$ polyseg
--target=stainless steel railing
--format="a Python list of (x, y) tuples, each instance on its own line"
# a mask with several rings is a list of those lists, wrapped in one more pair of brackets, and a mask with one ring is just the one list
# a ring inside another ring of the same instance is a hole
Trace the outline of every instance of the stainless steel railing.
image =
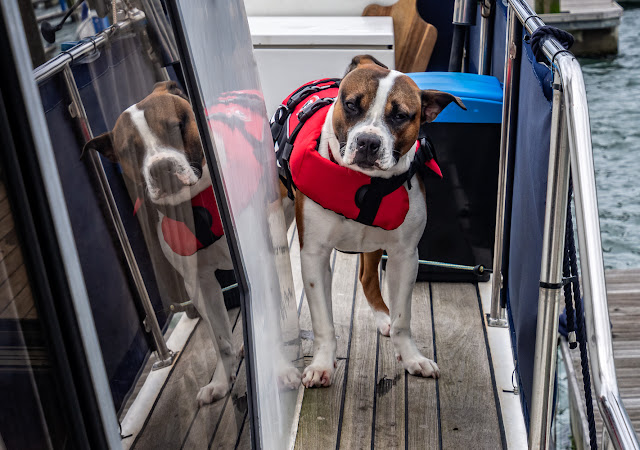
[[(579, 63), (572, 54), (568, 52), (552, 37), (543, 42), (543, 51), (554, 70), (554, 92), (550, 156), (541, 277), (537, 333), (534, 363), (534, 381), (530, 419), (529, 448), (549, 448), (552, 385), (555, 372), (558, 305), (561, 290), (555, 287), (561, 279), (561, 272), (564, 243), (564, 219), (566, 214), (569, 167), (573, 178), (582, 282), (591, 370), (598, 406), (606, 427), (602, 442), (617, 449), (640, 449), (639, 443), (620, 397), (615, 373), (603, 263), (586, 92)], [(511, 32), (514, 17), (531, 34), (544, 24), (524, 0), (509, 0), (509, 18), (505, 75), (511, 75), (516, 55), (512, 55), (512, 49), (519, 53), (520, 44)], [(505, 77), (505, 102), (503, 119), (511, 120), (514, 102), (511, 95), (515, 87), (513, 77)], [(491, 319), (498, 319), (500, 296), (492, 298)], [(494, 292), (500, 292), (500, 272), (494, 270)], [(509, 133), (503, 135), (502, 153), (508, 151)], [(495, 254), (494, 259), (500, 261), (502, 256), (501, 252)], [(503, 127), (503, 133), (510, 129), (507, 122)], [(499, 207), (504, 198), (498, 197)]]

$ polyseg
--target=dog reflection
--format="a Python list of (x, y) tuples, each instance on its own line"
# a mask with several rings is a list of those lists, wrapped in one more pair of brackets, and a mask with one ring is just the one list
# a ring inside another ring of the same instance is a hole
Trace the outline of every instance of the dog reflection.
[(224, 303), (221, 287), (215, 276), (215, 270), (232, 270), (233, 266), (217, 207), (193, 112), (187, 99), (174, 82), (157, 83), (151, 94), (122, 113), (112, 131), (94, 138), (85, 145), (84, 151), (94, 149), (112, 161), (119, 163), (126, 177), (135, 185), (140, 197), (136, 202), (136, 210), (145, 196), (157, 212), (156, 232), (164, 255), (171, 264), (184, 278), (185, 288), (200, 316), (206, 323), (217, 351), (217, 364), (211, 382), (199, 390), (196, 398), (201, 406), (226, 396), (234, 379), (239, 350), (233, 348), (231, 326)]

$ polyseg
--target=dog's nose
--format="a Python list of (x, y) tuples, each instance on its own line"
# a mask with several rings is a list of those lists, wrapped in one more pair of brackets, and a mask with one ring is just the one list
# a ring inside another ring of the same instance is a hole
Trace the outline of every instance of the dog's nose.
[(370, 133), (363, 133), (358, 136), (356, 140), (357, 150), (359, 151), (363, 151), (369, 154), (377, 153), (381, 145), (381, 140), (377, 135)]
[(154, 163), (149, 169), (150, 176), (155, 180), (162, 182), (167, 180), (174, 176), (176, 172), (176, 165), (174, 161), (166, 159), (164, 159)]

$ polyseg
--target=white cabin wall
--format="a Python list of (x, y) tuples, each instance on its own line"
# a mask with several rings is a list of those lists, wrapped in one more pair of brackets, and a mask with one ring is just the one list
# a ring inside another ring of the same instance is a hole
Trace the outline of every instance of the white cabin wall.
[(373, 3), (385, 6), (394, 4), (397, 0), (244, 0), (247, 16), (361, 16), (363, 9), (368, 5)]

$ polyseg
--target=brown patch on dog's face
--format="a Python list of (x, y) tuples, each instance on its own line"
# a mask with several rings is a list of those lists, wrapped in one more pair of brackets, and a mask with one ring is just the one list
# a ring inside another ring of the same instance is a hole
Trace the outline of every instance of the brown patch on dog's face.
[(201, 168), (204, 162), (204, 155), (194, 114), (189, 102), (176, 94), (167, 95), (164, 91), (156, 91), (137, 105), (139, 109), (143, 110), (146, 121), (153, 133), (164, 146), (172, 148), (184, 153), (188, 162)]
[(393, 137), (393, 156), (397, 161), (410, 150), (414, 145), (418, 137), (421, 123), (421, 92), (413, 80), (407, 76), (403, 75), (398, 77), (389, 93), (386, 104), (384, 117), (385, 123)]
[(359, 55), (353, 58), (345, 73), (345, 75), (357, 68), (364, 65), (376, 65), (381, 67), (385, 69), (389, 68), (384, 64), (372, 56), (367, 54), (362, 54), (364, 55)]

